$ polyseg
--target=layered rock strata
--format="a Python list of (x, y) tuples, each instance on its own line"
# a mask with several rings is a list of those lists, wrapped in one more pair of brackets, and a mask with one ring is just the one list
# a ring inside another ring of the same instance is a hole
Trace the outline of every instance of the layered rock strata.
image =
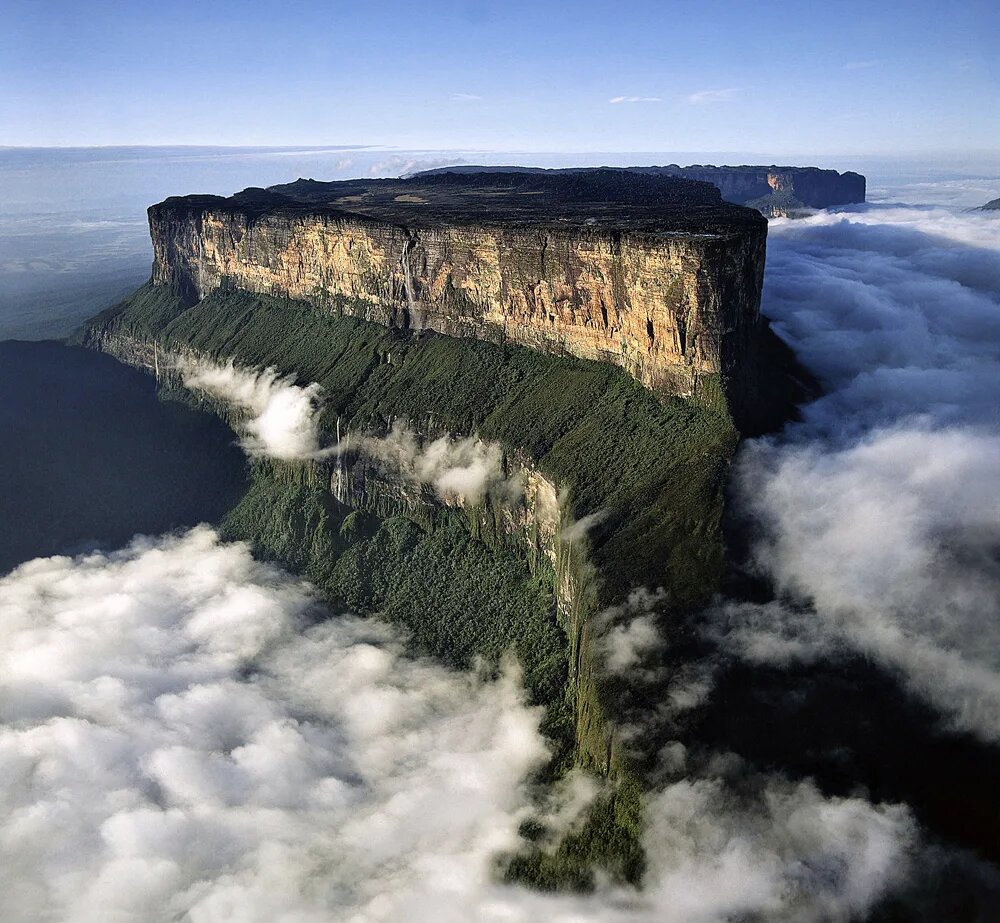
[(396, 181), (300, 182), (267, 190), (249, 190), (227, 199), (203, 196), (170, 199), (148, 210), (154, 249), (153, 283), (173, 286), (193, 303), (221, 286), (295, 298), (317, 307), (416, 332), (423, 330), (511, 343), (620, 365), (649, 388), (683, 396), (714, 395), (720, 383), (736, 413), (753, 393), (767, 223), (757, 214), (725, 203), (713, 186), (669, 177), (600, 170), (576, 174), (446, 174)]

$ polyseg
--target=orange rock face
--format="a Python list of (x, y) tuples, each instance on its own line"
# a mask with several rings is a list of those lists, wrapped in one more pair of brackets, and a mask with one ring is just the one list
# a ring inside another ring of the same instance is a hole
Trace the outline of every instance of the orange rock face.
[(510, 342), (537, 349), (618, 364), (650, 388), (681, 395), (696, 394), (707, 376), (721, 375), (728, 392), (744, 387), (758, 325), (766, 230), (757, 226), (719, 233), (609, 231), (584, 227), (552, 228), (477, 226), (407, 227), (356, 216), (275, 213), (253, 216), (227, 209), (177, 212), (155, 207), (149, 212), (155, 256), (153, 279), (156, 284), (174, 284), (195, 301), (224, 285), (306, 301), (320, 310), (334, 311), (397, 327)]

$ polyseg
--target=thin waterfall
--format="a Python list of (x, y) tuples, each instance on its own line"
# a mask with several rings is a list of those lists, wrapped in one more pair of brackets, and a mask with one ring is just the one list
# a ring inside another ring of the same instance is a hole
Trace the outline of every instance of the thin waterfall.
[(408, 321), (406, 326), (416, 325), (417, 319), (417, 304), (414, 294), (414, 286), (409, 256), (416, 243), (416, 238), (408, 236), (403, 248), (401, 260), (404, 277), (404, 285), (408, 308)]
[(343, 454), (341, 444), (341, 435), (340, 416), (338, 413), (336, 423), (337, 468), (335, 494), (337, 501), (343, 503)]

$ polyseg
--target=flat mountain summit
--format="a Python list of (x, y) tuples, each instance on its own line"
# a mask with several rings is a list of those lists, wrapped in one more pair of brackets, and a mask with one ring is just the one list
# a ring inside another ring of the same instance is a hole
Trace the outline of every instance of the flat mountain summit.
[(476, 225), (557, 227), (597, 225), (604, 229), (716, 234), (756, 227), (760, 220), (754, 213), (725, 201), (717, 188), (710, 183), (670, 176), (601, 168), (576, 171), (513, 172), (485, 170), (423, 174), (397, 179), (360, 179), (324, 182), (308, 178), (266, 188), (251, 187), (230, 197), (202, 196), (171, 197), (154, 209), (233, 211), (250, 215), (302, 213), (372, 219), (382, 223), (419, 227)]
[[(725, 201), (756, 209), (768, 217), (794, 217), (813, 210), (862, 203), (866, 201), (866, 177), (851, 171), (840, 172), (815, 167), (760, 165), (719, 166), (698, 164), (685, 167), (670, 164), (662, 166), (603, 167), (598, 169), (647, 176), (669, 177), (707, 183), (717, 187)], [(489, 173), (499, 171), (517, 173), (547, 174), (585, 173), (595, 168), (563, 168), (554, 170), (535, 167), (511, 166), (500, 167), (468, 165), (440, 168), (415, 175), (422, 176), (450, 173)]]

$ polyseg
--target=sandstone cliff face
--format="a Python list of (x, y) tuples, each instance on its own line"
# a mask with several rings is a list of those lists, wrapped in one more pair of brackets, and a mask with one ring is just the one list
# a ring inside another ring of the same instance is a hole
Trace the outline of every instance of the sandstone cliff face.
[(724, 200), (745, 205), (757, 199), (778, 194), (786, 198), (793, 198), (804, 206), (811, 208), (827, 208), (865, 201), (866, 181), (864, 176), (849, 171), (844, 173), (816, 168), (788, 167), (696, 167), (664, 168), (674, 175), (705, 182), (711, 182), (719, 188)]
[(153, 282), (177, 287), (192, 303), (222, 285), (293, 297), (316, 306), (392, 326), (510, 342), (538, 349), (619, 364), (648, 387), (682, 395), (697, 395), (709, 377), (721, 375), (732, 402), (738, 403), (750, 386), (767, 232), (762, 222), (737, 229), (701, 233), (609, 230), (600, 228), (470, 225), (429, 227), (382, 221), (367, 216), (278, 210), (261, 214), (225, 207), (181, 208), (168, 202), (149, 210), (155, 256)]

